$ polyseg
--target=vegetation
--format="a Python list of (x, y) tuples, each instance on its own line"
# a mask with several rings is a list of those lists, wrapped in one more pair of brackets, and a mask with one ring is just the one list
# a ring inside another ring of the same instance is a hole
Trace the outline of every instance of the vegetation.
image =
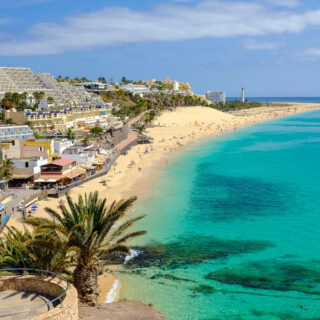
[(144, 113), (143, 121), (147, 123), (152, 121), (162, 110), (168, 109), (172, 109), (176, 107), (183, 106), (192, 106), (197, 105), (208, 106), (208, 103), (203, 99), (195, 95), (193, 96), (184, 96), (180, 94), (176, 95), (172, 95), (160, 94), (156, 96), (154, 95), (146, 95), (143, 99), (138, 95), (134, 95), (130, 92), (122, 90), (112, 92), (108, 92), (103, 95), (103, 99), (106, 101), (111, 101), (116, 103), (120, 105), (112, 110), (112, 114), (121, 118), (124, 119), (127, 117), (132, 118), (136, 117), (141, 114)]
[[(97, 303), (98, 289), (97, 280), (98, 274), (115, 256), (127, 254), (130, 249), (126, 243), (129, 239), (145, 234), (145, 231), (127, 232), (135, 222), (143, 218), (143, 216), (128, 219), (124, 219), (129, 209), (135, 201), (136, 197), (112, 203), (110, 207), (106, 207), (106, 199), (98, 199), (98, 192), (83, 196), (80, 195), (76, 203), (67, 195), (68, 206), (62, 205), (59, 213), (49, 207), (45, 209), (51, 218), (34, 218), (23, 221), (28, 225), (33, 227), (33, 233), (29, 233), (26, 229), (23, 233), (19, 233), (15, 230), (9, 230), (8, 237), (10, 241), (1, 245), (3, 254), (0, 260), (0, 266), (7, 267), (21, 265), (25, 267), (33, 267), (48, 263), (46, 267), (53, 271), (68, 273), (72, 272), (73, 283), (77, 289), (80, 301), (90, 304)], [(51, 262), (61, 260), (59, 265)], [(73, 269), (64, 267), (68, 265)], [(51, 259), (50, 263), (45, 261)], [(64, 255), (66, 260), (62, 259)]]
[(41, 91), (39, 92), (33, 92), (33, 96), (36, 101), (36, 106), (38, 106), (40, 102), (45, 96), (45, 92)]
[(210, 107), (214, 108), (221, 111), (234, 111), (238, 110), (254, 108), (260, 107), (264, 104), (257, 102), (242, 102), (238, 100), (235, 100), (231, 101), (226, 101), (225, 105), (221, 102), (217, 104), (213, 105), (210, 105)]
[(68, 128), (67, 135), (68, 139), (74, 139), (75, 137), (75, 135), (74, 130), (73, 132), (71, 128)]
[(54, 102), (54, 98), (50, 96), (47, 98), (47, 102), (50, 104), (52, 104)]
[(10, 118), (3, 120), (4, 124), (11, 125), (16, 123)]
[[(13, 163), (11, 160), (7, 159), (8, 160), (1, 160), (0, 163), (0, 180), (4, 180), (7, 182), (12, 177)], [(7, 188), (7, 184), (6, 182), (6, 186)]]
[(17, 108), (21, 102), (27, 100), (28, 94), (25, 92), (21, 94), (17, 93), (18, 92), (10, 93), (12, 92), (7, 92), (4, 97), (5, 98), (1, 99), (0, 104), (4, 109), (8, 110), (13, 108)]
[[(69, 256), (70, 248), (66, 247), (64, 242), (60, 241), (60, 239), (51, 234), (36, 234), (31, 232), (26, 228), (22, 231), (17, 230), (15, 227), (7, 227), (6, 241), (0, 242), (0, 264), (1, 268), (31, 268), (52, 271), (62, 273), (67, 275), (71, 275), (70, 270), (67, 268), (70, 262), (71, 256)], [(50, 248), (47, 248), (47, 244), (50, 240), (51, 244)]]
[(42, 139), (45, 137), (40, 135), (39, 134), (34, 132), (33, 134), (36, 140), (37, 139)]
[(95, 128), (91, 128), (90, 132), (96, 135), (98, 135), (103, 133), (103, 129), (100, 127), (93, 127)]
[[(68, 76), (63, 77), (60, 75), (55, 79), (59, 82), (67, 82), (72, 84), (79, 83), (88, 82), (92, 81), (90, 80), (85, 77), (78, 78), (80, 77), (71, 78)], [(107, 84), (106, 78), (102, 76), (101, 76), (97, 78), (99, 82)]]
[(141, 125), (135, 124), (134, 123), (133, 128), (136, 129), (139, 134), (142, 134), (145, 130), (145, 125)]

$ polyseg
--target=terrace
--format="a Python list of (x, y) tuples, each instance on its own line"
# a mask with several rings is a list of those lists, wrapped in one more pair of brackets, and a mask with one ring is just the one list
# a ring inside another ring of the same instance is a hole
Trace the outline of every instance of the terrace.
[(78, 320), (78, 304), (76, 291), (63, 276), (56, 273), (43, 270), (21, 268), (19, 269), (0, 269), (0, 319), (11, 320), (46, 320), (44, 319), (58, 320), (62, 319), (67, 320)]

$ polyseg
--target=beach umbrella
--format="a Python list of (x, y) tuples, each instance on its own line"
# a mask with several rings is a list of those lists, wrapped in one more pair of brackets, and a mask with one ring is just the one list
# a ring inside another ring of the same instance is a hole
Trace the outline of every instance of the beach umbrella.
[(37, 209), (39, 207), (35, 205), (31, 207), (33, 209)]

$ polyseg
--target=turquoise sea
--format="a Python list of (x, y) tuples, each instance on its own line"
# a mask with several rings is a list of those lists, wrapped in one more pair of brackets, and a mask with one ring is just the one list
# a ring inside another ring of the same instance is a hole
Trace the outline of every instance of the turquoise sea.
[(231, 134), (194, 145), (181, 153), (160, 171), (151, 196), (139, 200), (134, 214), (148, 214), (136, 227), (148, 230), (148, 234), (134, 243), (138, 256), (128, 262), (119, 275), (121, 285), (121, 298), (140, 300), (155, 307), (166, 314), (169, 320), (249, 320), (320, 319), (320, 111), (314, 111), (245, 128)]

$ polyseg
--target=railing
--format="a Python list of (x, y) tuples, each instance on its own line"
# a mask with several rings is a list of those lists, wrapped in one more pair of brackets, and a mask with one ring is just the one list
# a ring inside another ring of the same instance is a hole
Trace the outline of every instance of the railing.
[[(6, 269), (0, 269), (0, 282), (2, 277), (19, 276), (35, 276), (40, 277), (44, 280), (50, 276), (54, 278), (58, 278), (61, 282), (65, 284), (65, 289), (56, 297), (49, 301), (37, 306), (25, 309), (25, 310), (13, 312), (14, 313), (2, 314), (0, 312), (0, 318), (8, 317), (30, 312), (41, 308), (46, 307), (50, 310), (50, 305), (54, 307), (57, 302), (61, 303), (66, 294), (68, 290), (70, 285), (66, 278), (61, 275), (57, 273), (45, 270), (28, 268), (10, 268)], [(59, 283), (59, 288), (62, 285)], [(7, 273), (5, 275), (2, 273)], [(45, 275), (43, 278), (43, 274)]]

